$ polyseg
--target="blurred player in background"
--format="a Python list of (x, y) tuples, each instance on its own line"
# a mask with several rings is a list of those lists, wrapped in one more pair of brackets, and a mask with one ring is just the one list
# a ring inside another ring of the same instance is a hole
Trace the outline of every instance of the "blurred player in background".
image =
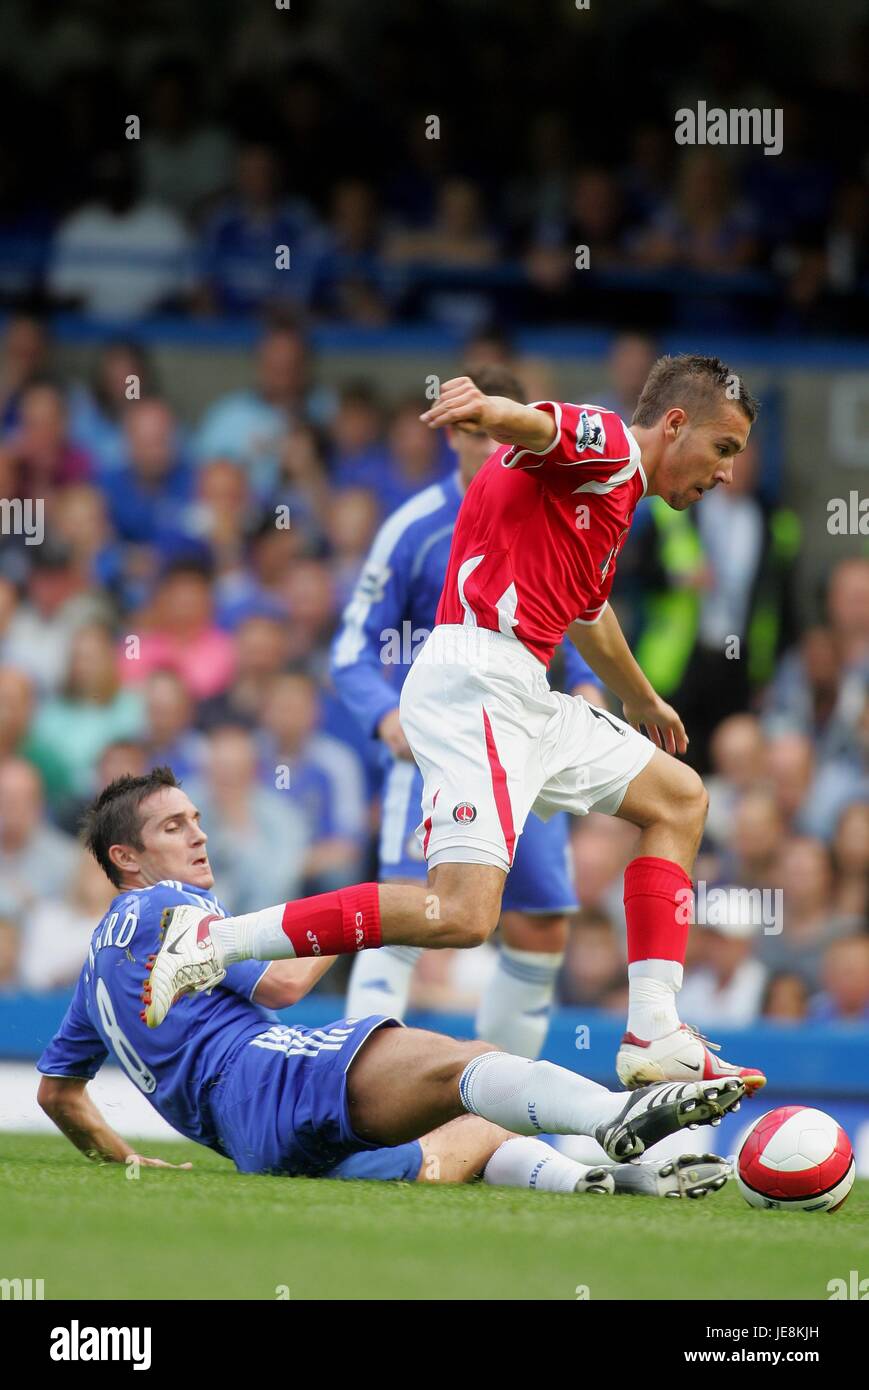
[[(332, 649), (332, 676), (339, 695), (366, 732), (379, 738), (391, 755), (383, 786), (378, 877), (382, 882), (425, 883), (427, 867), (416, 833), (424, 785), (399, 721), (399, 695), (410, 664), (386, 665), (390, 638), (409, 636), (416, 651), (432, 630), (448, 564), (454, 526), (465, 491), (497, 446), (483, 430), (446, 430), (459, 464), (453, 476), (420, 492), (392, 514), (378, 531)], [(532, 814), (527, 820), (503, 894), (498, 965), (484, 991), (476, 1017), (476, 1032), (508, 1051), (533, 1058), (540, 1054), (546, 1037), (556, 981), (566, 945), (569, 913), (576, 910), (566, 814), (545, 823)], [(386, 946), (375, 952), (361, 952), (354, 963), (347, 1001), (347, 1013), (357, 1018), (380, 1010), (402, 1018), (420, 946)], [(601, 686), (567, 638), (561, 644), (565, 684), (572, 693), (602, 704)], [(472, 378), (481, 393), (524, 401), (520, 382), (507, 367), (488, 365), (475, 370)]]

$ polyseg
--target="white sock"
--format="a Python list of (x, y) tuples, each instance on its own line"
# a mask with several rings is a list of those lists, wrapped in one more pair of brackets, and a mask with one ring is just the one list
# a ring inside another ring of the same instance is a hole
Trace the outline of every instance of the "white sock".
[(210, 924), (209, 933), (222, 957), (222, 964), (229, 965), (247, 959), (269, 960), (295, 958), (295, 953), (291, 940), (282, 927), (284, 904), (279, 904), (258, 911), (218, 920)]
[(556, 979), (563, 957), (562, 953), (529, 952), (501, 945), (497, 967), (484, 992), (477, 1012), (476, 1035), (511, 1054), (536, 1059), (541, 1052), (548, 1030)]
[(415, 964), (422, 951), (422, 947), (402, 946), (386, 946), (378, 949), (359, 952), (354, 960), (346, 1001), (347, 1016), (351, 1018), (363, 1018), (373, 1014), (385, 1014), (401, 1019), (406, 1012), (409, 989)]
[(660, 959), (632, 962), (628, 967), (629, 995), (627, 1031), (647, 1042), (666, 1036), (681, 1025), (676, 1006), (676, 996), (682, 985), (683, 967), (679, 962)]
[(586, 1167), (559, 1153), (541, 1140), (530, 1137), (517, 1137), (504, 1141), (491, 1157), (484, 1171), (484, 1182), (493, 1185), (527, 1188), (551, 1192), (572, 1193), (588, 1171)]
[(460, 1096), (465, 1109), (517, 1134), (560, 1133), (593, 1135), (599, 1125), (612, 1122), (625, 1106), (625, 1094), (611, 1092), (591, 1080), (546, 1061), (533, 1061), (499, 1052), (490, 1052), (478, 1055), (465, 1067), (460, 1080)]
[(603, 1163), (610, 1164), (612, 1161), (603, 1148), (596, 1140), (588, 1136), (562, 1135), (554, 1135), (553, 1140), (553, 1146), (559, 1153), (580, 1165), (589, 1165), (594, 1167)]

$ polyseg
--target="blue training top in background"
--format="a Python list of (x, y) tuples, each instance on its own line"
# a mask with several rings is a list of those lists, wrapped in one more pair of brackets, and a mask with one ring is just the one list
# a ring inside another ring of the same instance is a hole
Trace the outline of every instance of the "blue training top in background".
[[(453, 533), (462, 499), (458, 473), (427, 488), (406, 502), (384, 522), (377, 534), (332, 647), (331, 672), (337, 692), (370, 736), (376, 736), (377, 726), (385, 714), (398, 706), (400, 691), (414, 656), (432, 629), (447, 569)], [(567, 637), (562, 643), (567, 690), (583, 682), (600, 682)]]

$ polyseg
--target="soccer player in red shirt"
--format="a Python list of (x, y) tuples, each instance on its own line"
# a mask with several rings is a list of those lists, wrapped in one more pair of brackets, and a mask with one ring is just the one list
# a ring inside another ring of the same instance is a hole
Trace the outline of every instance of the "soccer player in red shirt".
[[(182, 942), (173, 963), (162, 950), (151, 976), (149, 1022), (160, 1022), (179, 987), (205, 988), (225, 964), (251, 956), (326, 954), (389, 943), (448, 947), (478, 945), (497, 924), (504, 880), (530, 809), (545, 819), (561, 808), (580, 815), (595, 810), (624, 818), (642, 830), (637, 854), (625, 871), (629, 990), (628, 1024), (615, 1065), (622, 1084), (630, 1088), (656, 1081), (739, 1076), (749, 1091), (764, 1085), (763, 1073), (720, 1060), (696, 1031), (680, 1022), (676, 1007), (691, 916), (691, 873), (705, 822), (707, 795), (697, 774), (673, 755), (686, 752), (688, 739), (678, 713), (657, 695), (630, 652), (608, 600), (620, 551), (641, 497), (655, 494), (680, 511), (732, 477), (735, 458), (745, 447), (758, 407), (737, 376), (715, 357), (681, 356), (660, 358), (649, 375), (630, 427), (602, 407), (546, 401), (531, 406), (482, 394), (466, 376), (449, 381), (422, 419), (431, 427), (487, 431), (495, 451), (470, 485), (460, 510), (435, 628), (404, 682), (400, 706), (401, 724), (424, 778), (422, 840), (430, 872), (428, 890), (404, 885), (364, 885), (225, 921), (196, 927), (200, 943), (189, 957)], [(565, 631), (600, 679), (621, 701), (625, 720), (549, 689), (545, 668)], [(166, 938), (188, 931), (174, 920)], [(200, 968), (179, 975), (180, 960)]]

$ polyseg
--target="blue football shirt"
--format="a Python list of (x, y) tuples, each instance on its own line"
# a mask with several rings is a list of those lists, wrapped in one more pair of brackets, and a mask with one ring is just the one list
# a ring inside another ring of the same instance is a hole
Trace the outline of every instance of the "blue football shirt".
[(147, 975), (146, 959), (158, 951), (160, 918), (164, 908), (190, 904), (224, 917), (228, 914), (213, 894), (176, 881), (163, 881), (149, 888), (127, 890), (115, 897), (93, 934), (88, 953), (68, 1009), (58, 1031), (37, 1062), (38, 1071), (47, 1075), (91, 1079), (110, 1055), (168, 1123), (186, 1137), (221, 1151), (208, 1105), (208, 1090), (240, 1047), (263, 1031), (263, 1023), (276, 1021), (276, 1014), (252, 1002), (252, 995), (270, 962), (251, 960), (229, 966), (224, 981), (209, 995), (198, 993), (179, 999), (159, 1028), (151, 1030), (140, 1017), (142, 987)]

